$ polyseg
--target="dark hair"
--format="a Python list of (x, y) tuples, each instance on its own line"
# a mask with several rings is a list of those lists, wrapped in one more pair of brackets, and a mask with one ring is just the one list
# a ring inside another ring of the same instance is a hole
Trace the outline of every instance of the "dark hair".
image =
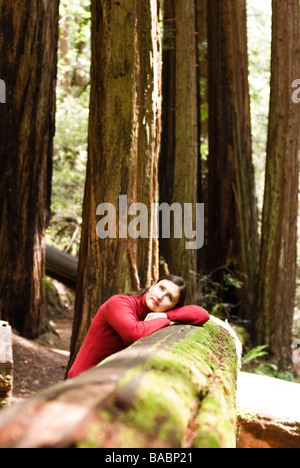
[[(167, 275), (158, 279), (158, 280), (155, 284), (163, 280), (167, 280), (172, 282), (179, 287), (180, 293), (179, 299), (175, 307), (173, 308), (178, 308), (183, 306), (185, 302), (186, 296), (186, 288), (185, 281), (180, 277), (173, 275)], [(143, 296), (143, 295), (149, 291), (150, 287), (149, 287), (139, 291), (130, 293), (127, 293), (127, 295), (139, 297)]]

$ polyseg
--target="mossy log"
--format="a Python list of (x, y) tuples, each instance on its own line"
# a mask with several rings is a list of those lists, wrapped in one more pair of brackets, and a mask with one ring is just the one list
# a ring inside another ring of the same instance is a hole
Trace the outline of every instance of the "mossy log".
[(190, 448), (235, 447), (237, 427), (236, 406), (236, 385), (241, 351), (239, 342), (231, 328), (213, 317), (203, 326), (176, 325), (168, 327), (140, 340), (124, 350), (108, 358), (96, 367), (71, 380), (61, 383), (30, 399), (5, 410), (0, 414), (0, 447), (19, 448), (59, 447), (146, 448)]
[(12, 333), (10, 325), (6, 322), (0, 320), (0, 409), (9, 406), (11, 402), (12, 389), (13, 379), (13, 368), (12, 345)]

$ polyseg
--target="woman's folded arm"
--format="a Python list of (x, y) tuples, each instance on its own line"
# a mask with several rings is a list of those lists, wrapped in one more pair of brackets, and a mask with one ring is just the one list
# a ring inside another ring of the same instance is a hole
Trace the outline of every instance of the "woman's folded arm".
[(187, 305), (182, 307), (168, 311), (166, 313), (168, 317), (171, 321), (182, 323), (199, 326), (203, 325), (204, 323), (208, 321), (210, 317), (207, 311), (201, 307), (196, 305)]

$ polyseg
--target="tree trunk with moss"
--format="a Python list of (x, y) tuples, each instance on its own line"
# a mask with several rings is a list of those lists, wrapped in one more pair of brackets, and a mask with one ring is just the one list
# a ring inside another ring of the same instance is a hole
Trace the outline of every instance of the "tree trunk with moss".
[(209, 71), (209, 147), (208, 170), (208, 238), (207, 259), (209, 271), (216, 271), (214, 278), (224, 286), (224, 269), (245, 285), (240, 291), (232, 287), (227, 295), (222, 297), (223, 302), (242, 305), (243, 313), (251, 317), (254, 309), (258, 264), (258, 243), (257, 210), (252, 159), (249, 88), (248, 81), (247, 31), (246, 26), (246, 7), (245, 0), (224, 1), (210, 0), (208, 4), (208, 49)]
[[(160, 50), (159, 13), (156, 2), (152, 0), (127, 0), (116, 2), (92, 0), (92, 62), (87, 174), (83, 210), (83, 222), (77, 281), (74, 327), (72, 337), (70, 366), (85, 337), (92, 319), (100, 305), (113, 295), (150, 286), (151, 282), (158, 279), (158, 239), (153, 235), (151, 219), (157, 222), (151, 207), (158, 199), (158, 152), (160, 137), (161, 61)], [(147, 214), (136, 212), (146, 230), (141, 225), (137, 227), (138, 238), (131, 236), (127, 229), (134, 213), (127, 214), (128, 206), (140, 202), (148, 208)], [(110, 218), (109, 225), (105, 225), (101, 235), (100, 223), (105, 223), (104, 203), (109, 203), (114, 213)], [(119, 195), (127, 197), (120, 203)], [(115, 233), (108, 230), (116, 225)]]
[(179, 325), (167, 327), (135, 343), (126, 349), (108, 358), (98, 366), (27, 401), (3, 411), (0, 416), (0, 447), (53, 447), (178, 448), (216, 448), (235, 447), (237, 427), (236, 410), (236, 384), (241, 351), (239, 342), (230, 328), (218, 319), (212, 318), (202, 327)]
[(36, 337), (40, 331), (45, 310), (44, 276), (45, 272), (45, 228), (50, 215), (50, 203), (52, 168), (53, 137), (55, 130), (55, 94), (58, 34), (58, 0), (48, 2), (37, 0), (28, 1), (0, 0), (0, 77), (6, 81), (6, 104), (0, 104), (0, 132), (1, 136), (0, 157), (0, 318), (7, 321), (23, 336), (30, 338)]
[(292, 99), (292, 82), (300, 76), (299, 19), (299, 2), (295, 0), (289, 0), (283, 3), (278, 0), (273, 0), (273, 10), (270, 112), (268, 138), (264, 202), (262, 224), (262, 234), (258, 292), (257, 314), (255, 324), (257, 340), (259, 344), (268, 344), (271, 356), (281, 367), (291, 362), (292, 325), (295, 302), (297, 257), (297, 222), (298, 208), (299, 146), (300, 108)]

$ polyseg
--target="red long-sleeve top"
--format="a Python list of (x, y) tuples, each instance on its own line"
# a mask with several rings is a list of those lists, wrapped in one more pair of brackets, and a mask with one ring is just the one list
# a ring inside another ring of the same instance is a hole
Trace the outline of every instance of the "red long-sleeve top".
[(95, 317), (92, 322), (86, 337), (82, 346), (68, 374), (69, 379), (98, 364), (104, 359), (110, 355), (123, 349), (141, 338), (149, 335), (163, 327), (170, 325), (171, 321), (199, 326), (205, 323), (209, 318), (209, 314), (202, 308), (196, 305), (189, 305), (174, 309), (166, 312), (168, 318), (159, 318), (147, 321), (144, 321), (147, 315), (151, 310), (146, 306), (145, 294), (141, 297), (123, 295), (114, 295), (99, 308)]

